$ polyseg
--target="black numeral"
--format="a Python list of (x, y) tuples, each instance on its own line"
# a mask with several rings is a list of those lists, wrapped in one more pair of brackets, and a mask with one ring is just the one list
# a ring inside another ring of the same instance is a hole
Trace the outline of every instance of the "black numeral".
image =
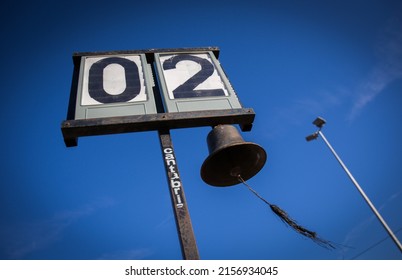
[[(90, 97), (99, 102), (104, 104), (108, 103), (125, 102), (129, 101), (136, 97), (141, 91), (141, 86), (138, 65), (134, 62), (125, 58), (115, 57), (110, 57), (98, 61), (93, 64), (89, 70), (88, 85), (88, 90)], [(125, 90), (120, 94), (113, 95), (106, 92), (103, 85), (103, 72), (105, 68), (111, 64), (119, 64), (125, 69), (126, 86)]]
[(196, 90), (195, 88), (209, 78), (214, 72), (214, 67), (212, 63), (206, 59), (195, 56), (189, 55), (177, 55), (170, 59), (166, 60), (163, 64), (163, 69), (166, 70), (174, 69), (179, 62), (184, 61), (192, 61), (197, 63), (201, 65), (201, 70), (195, 74), (184, 83), (173, 90), (173, 94), (175, 98), (188, 98), (199, 97), (222, 96), (226, 95), (222, 89), (210, 89)]

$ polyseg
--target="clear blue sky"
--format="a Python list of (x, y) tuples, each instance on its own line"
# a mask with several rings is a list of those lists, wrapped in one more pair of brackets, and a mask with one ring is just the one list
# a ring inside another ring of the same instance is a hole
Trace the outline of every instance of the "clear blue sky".
[(1, 55), (0, 220), (0, 259), (182, 259), (157, 134), (152, 132), (81, 138), (77, 148), (65, 148), (59, 124), (66, 118), (73, 69), (72, 52), (216, 46), (220, 48), (220, 61), (244, 106), (254, 108), (256, 115), (253, 130), (242, 134), (245, 139), (260, 144), (268, 153), (267, 165), (248, 183), (266, 199), (284, 209), (301, 224), (328, 240), (341, 245), (337, 250), (327, 250), (300, 236), (282, 223), (267, 207), (243, 186), (217, 188), (206, 185), (199, 176), (201, 164), (208, 155), (206, 140), (209, 127), (172, 130), (172, 136), (201, 259), (402, 259), (401, 254), (331, 154), (321, 139), (307, 143), (304, 137), (316, 130), (311, 122), (318, 116), (326, 118), (325, 134), (398, 237), (402, 240), (402, 127), (402, 2), (398, 1), (106, 1), (1, 1)]

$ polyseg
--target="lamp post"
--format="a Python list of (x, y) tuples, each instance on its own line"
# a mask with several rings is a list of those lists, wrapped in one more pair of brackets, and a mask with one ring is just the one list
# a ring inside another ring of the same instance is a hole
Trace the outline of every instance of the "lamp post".
[(313, 124), (317, 126), (319, 130), (308, 136), (306, 138), (307, 141), (311, 141), (317, 139), (320, 135), (324, 141), (351, 180), (366, 202), (379, 220), (394, 242), (402, 254), (402, 246), (400, 242), (378, 211), (363, 190), (351, 173), (336, 152), (324, 135), (321, 130), (323, 126), (326, 122), (323, 118), (319, 117), (313, 121)]

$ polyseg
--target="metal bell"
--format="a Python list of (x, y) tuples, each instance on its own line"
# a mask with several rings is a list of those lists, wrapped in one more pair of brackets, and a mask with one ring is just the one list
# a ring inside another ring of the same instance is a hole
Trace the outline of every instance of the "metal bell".
[(208, 134), (207, 141), (209, 151), (209, 155), (201, 166), (201, 178), (208, 184), (214, 186), (231, 186), (240, 183), (239, 180), (238, 175), (240, 175), (242, 179), (247, 180), (257, 174), (262, 168), (266, 161), (267, 155), (264, 149), (257, 144), (250, 142), (245, 142), (236, 128), (232, 125), (218, 125)]

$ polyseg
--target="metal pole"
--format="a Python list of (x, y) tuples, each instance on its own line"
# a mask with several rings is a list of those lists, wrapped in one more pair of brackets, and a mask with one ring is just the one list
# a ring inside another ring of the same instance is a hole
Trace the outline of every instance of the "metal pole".
[(400, 242), (387, 224), (375, 207), (363, 190), (355, 179), (341, 159), (337, 154), (324, 135), (320, 129), (318, 132), (319, 134), (323, 139), (333, 154), (347, 174), (356, 187), (367, 203), (371, 209), (377, 217), (388, 233), (399, 249), (402, 253), (402, 246)]
[(186, 260), (198, 260), (200, 259), (196, 242), (186, 201), (182, 182), (179, 173), (176, 157), (174, 153), (172, 142), (169, 130), (161, 131), (160, 129), (159, 134), (164, 164), (167, 176), (169, 191), (171, 196), (174, 213), (183, 257)]

